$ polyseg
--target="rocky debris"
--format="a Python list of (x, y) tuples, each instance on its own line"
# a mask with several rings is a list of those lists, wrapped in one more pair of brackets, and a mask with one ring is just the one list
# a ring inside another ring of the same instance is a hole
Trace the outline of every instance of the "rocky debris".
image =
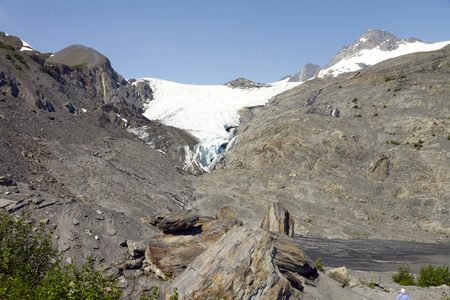
[[(301, 290), (303, 286), (301, 279), (297, 276), (313, 276), (316, 272), (315, 265), (300, 248), (298, 243), (291, 236), (272, 232), (262, 229), (243, 226), (242, 222), (236, 219), (235, 215), (229, 207), (223, 207), (215, 218), (199, 217), (198, 222), (187, 230), (182, 225), (178, 231), (154, 236), (148, 241), (148, 247), (145, 253), (145, 262), (150, 270), (164, 280), (175, 278), (172, 287), (177, 287), (180, 294), (185, 296), (205, 293), (204, 285), (210, 284), (209, 290), (221, 289), (244, 299), (278, 295), (282, 298), (291, 295), (292, 287)], [(275, 210), (289, 216), (289, 212), (279, 203), (268, 207), (268, 215), (273, 214)], [(183, 214), (171, 214), (178, 223), (183, 218), (191, 219), (189, 210)], [(154, 225), (159, 226), (169, 215), (162, 218), (155, 217), (149, 219)], [(262, 259), (258, 256), (266, 256), (263, 265), (259, 265)], [(244, 286), (252, 281), (251, 287)], [(248, 261), (246, 266), (240, 265)], [(198, 286), (192, 284), (197, 281)], [(265, 260), (270, 258), (270, 263)]]
[(294, 222), (293, 218), (287, 209), (280, 203), (276, 202), (277, 203), (272, 203), (268, 205), (267, 213), (262, 222), (261, 228), (269, 231), (278, 233), (285, 234), (291, 237), (294, 235)]
[(300, 274), (306, 276), (316, 273), (316, 268), (314, 263), (304, 252), (301, 248), (299, 244), (292, 237), (282, 234), (270, 233), (274, 239), (274, 244), (276, 249), (275, 262), (279, 268), (285, 270)]
[(392, 168), (393, 167), (391, 162), (387, 156), (383, 154), (379, 154), (370, 165), (370, 171), (371, 175), (375, 176), (388, 177), (389, 173)]
[(341, 268), (337, 268), (327, 271), (328, 276), (333, 279), (337, 281), (344, 286), (348, 286), (349, 284), (349, 275), (348, 271), (346, 267), (339, 267)]
[(200, 295), (209, 289), (211, 291), (220, 290), (227, 291), (233, 294), (233, 298), (242, 299), (287, 299), (293, 294), (293, 290), (287, 279), (283, 276), (274, 263), (275, 250), (272, 237), (265, 231), (261, 229), (252, 229), (244, 225), (243, 227), (235, 227), (227, 233), (212, 247), (208, 249), (196, 258), (171, 284), (169, 289), (176, 287), (181, 297)]
[(294, 288), (300, 291), (303, 291), (303, 284), (302, 280), (297, 277), (294, 273), (288, 271), (282, 274), (285, 276), (285, 277), (290, 283)]
[(128, 240), (127, 243), (128, 250), (131, 257), (136, 258), (140, 257), (144, 255), (147, 247), (147, 240), (135, 241)]
[(0, 176), (0, 185), (7, 186), (15, 186), (17, 185), (11, 177), (10, 175), (2, 175), (4, 176)]
[(172, 231), (171, 234), (159, 235), (152, 237), (148, 242), (148, 246), (145, 252), (146, 261), (150, 266), (152, 271), (160, 277), (166, 279), (177, 276), (183, 272), (187, 266), (191, 262), (208, 248), (215, 244), (216, 241), (221, 238), (224, 233), (228, 231), (237, 224), (237, 220), (230, 218), (218, 219), (200, 218), (196, 224), (187, 232), (182, 226), (179, 231)]
[[(186, 210), (178, 213), (169, 214), (164, 216), (157, 224), (158, 229), (159, 229), (164, 233), (171, 233), (183, 231), (187, 230), (191, 228), (196, 224), (199, 219), (199, 217), (194, 211), (190, 210)], [(159, 219), (158, 217), (155, 219)]]
[(2, 209), (12, 204), (16, 203), (16, 202), (11, 200), (0, 198), (0, 209)]
[(224, 219), (237, 220), (236, 216), (229, 206), (225, 206), (221, 208), (219, 213), (216, 214), (216, 218), (219, 219)]

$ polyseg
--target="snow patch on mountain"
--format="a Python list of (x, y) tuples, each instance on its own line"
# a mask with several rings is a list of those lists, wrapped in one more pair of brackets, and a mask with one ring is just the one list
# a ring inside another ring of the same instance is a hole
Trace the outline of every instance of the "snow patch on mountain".
[[(434, 51), (442, 48), (449, 44), (450, 44), (450, 41), (434, 43), (424, 43), (419, 41), (411, 42), (400, 41), (396, 49), (389, 51), (381, 50), (380, 48), (384, 43), (388, 43), (389, 39), (372, 49), (364, 49), (350, 56), (346, 57), (338, 62), (328, 67), (326, 67), (320, 71), (318, 77), (334, 77), (343, 73), (356, 71), (368, 66), (376, 64), (385, 60), (417, 52), (423, 52)], [(360, 44), (368, 40), (362, 37), (352, 48), (356, 48)]]
[(186, 156), (208, 172), (207, 167), (214, 159), (218, 155), (224, 151), (229, 140), (233, 136), (229, 129), (239, 125), (239, 110), (244, 107), (264, 105), (274, 96), (300, 84), (300, 82), (290, 82), (286, 80), (249, 88), (237, 88), (226, 85), (195, 85), (183, 84), (155, 78), (144, 78), (136, 80), (134, 84), (138, 82), (147, 82), (153, 91), (153, 99), (145, 104), (144, 116), (151, 120), (156, 120), (164, 124), (185, 130), (201, 141)]

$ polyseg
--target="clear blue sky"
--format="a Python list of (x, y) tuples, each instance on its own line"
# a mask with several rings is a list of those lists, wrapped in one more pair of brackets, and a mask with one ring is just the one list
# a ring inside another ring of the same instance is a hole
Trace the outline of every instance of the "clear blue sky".
[(337, 1), (333, 0), (221, 0), (144, 0), (140, 1), (92, 0), (0, 0), (0, 31), (20, 37), (41, 52), (56, 52), (72, 44), (82, 44), (95, 49), (109, 58), (115, 70), (126, 78), (154, 77), (183, 83), (200, 84), (221, 84), (240, 77), (263, 83), (277, 81), (283, 76), (296, 74), (307, 62), (325, 66), (342, 47), (355, 41), (368, 29), (380, 29), (388, 31), (402, 39), (415, 36), (426, 42), (450, 41), (450, 0), (380, 0), (376, 1), (364, 0)]

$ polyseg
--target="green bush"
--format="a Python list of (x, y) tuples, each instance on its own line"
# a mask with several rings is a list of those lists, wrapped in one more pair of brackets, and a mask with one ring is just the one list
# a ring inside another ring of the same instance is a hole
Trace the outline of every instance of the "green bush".
[(420, 269), (419, 275), (417, 279), (417, 284), (421, 287), (440, 286), (445, 284), (448, 285), (450, 284), (450, 276), (449, 267), (444, 264), (443, 266), (424, 265)]
[(414, 275), (411, 270), (409, 266), (402, 265), (398, 265), (398, 273), (395, 273), (392, 277), (393, 281), (400, 284), (400, 285), (409, 286), (415, 285), (415, 280)]
[(93, 259), (88, 256), (86, 264), (79, 269), (72, 264), (61, 268), (61, 257), (56, 248), (53, 247), (51, 240), (52, 232), (48, 231), (44, 223), (38, 223), (30, 217), (30, 213), (23, 213), (16, 219), (5, 211), (0, 209), (0, 299), (119, 299), (120, 291), (109, 278), (105, 277), (95, 269)]
[(22, 64), (28, 69), (29, 67), (27, 63), (25, 61), (23, 57), (23, 56), (20, 55), (16, 53), (13, 53), (13, 56)]
[(315, 265), (317, 270), (320, 271), (324, 272), (324, 262), (323, 264), (322, 259), (321, 257), (319, 258), (315, 261)]

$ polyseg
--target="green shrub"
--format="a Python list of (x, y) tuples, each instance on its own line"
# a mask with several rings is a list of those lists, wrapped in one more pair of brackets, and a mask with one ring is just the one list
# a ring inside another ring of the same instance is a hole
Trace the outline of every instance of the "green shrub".
[(394, 77), (386, 77), (385, 80), (385, 82), (392, 81), (392, 80), (396, 80), (396, 78)]
[(6, 54), (6, 59), (11, 60), (12, 58), (11, 54), (7, 53), (9, 54)]
[(400, 143), (398, 141), (392, 140), (389, 142), (394, 145), (400, 145)]
[(324, 272), (324, 262), (323, 264), (322, 259), (321, 257), (319, 258), (315, 261), (315, 265), (317, 270), (320, 271)]
[(22, 71), (23, 71), (22, 67), (20, 65), (14, 64), (14, 66), (17, 70)]
[(20, 55), (16, 53), (13, 53), (13, 56), (23, 65), (28, 69), (29, 67), (27, 63), (25, 61), (23, 57), (23, 56)]
[(398, 265), (398, 272), (393, 275), (392, 277), (393, 281), (401, 285), (408, 286), (416, 285), (415, 284), (415, 280), (414, 275), (411, 270), (409, 266), (402, 265)]
[(38, 224), (30, 217), (30, 213), (23, 213), (16, 219), (5, 211), (1, 209), (0, 214), (0, 299), (119, 299), (120, 291), (109, 278), (105, 277), (95, 269), (93, 259), (88, 256), (86, 265), (82, 266), (80, 270), (72, 264), (61, 268), (61, 257), (56, 248), (53, 248), (51, 240), (52, 232), (48, 231), (44, 223)]
[(358, 108), (358, 105), (354, 105), (353, 108), (356, 109)]
[(419, 277), (418, 275), (417, 282), (418, 286), (422, 287), (439, 286), (446, 284), (446, 285), (450, 285), (450, 276), (449, 267), (444, 264), (443, 266), (435, 266), (431, 265), (425, 265), (420, 268)]

